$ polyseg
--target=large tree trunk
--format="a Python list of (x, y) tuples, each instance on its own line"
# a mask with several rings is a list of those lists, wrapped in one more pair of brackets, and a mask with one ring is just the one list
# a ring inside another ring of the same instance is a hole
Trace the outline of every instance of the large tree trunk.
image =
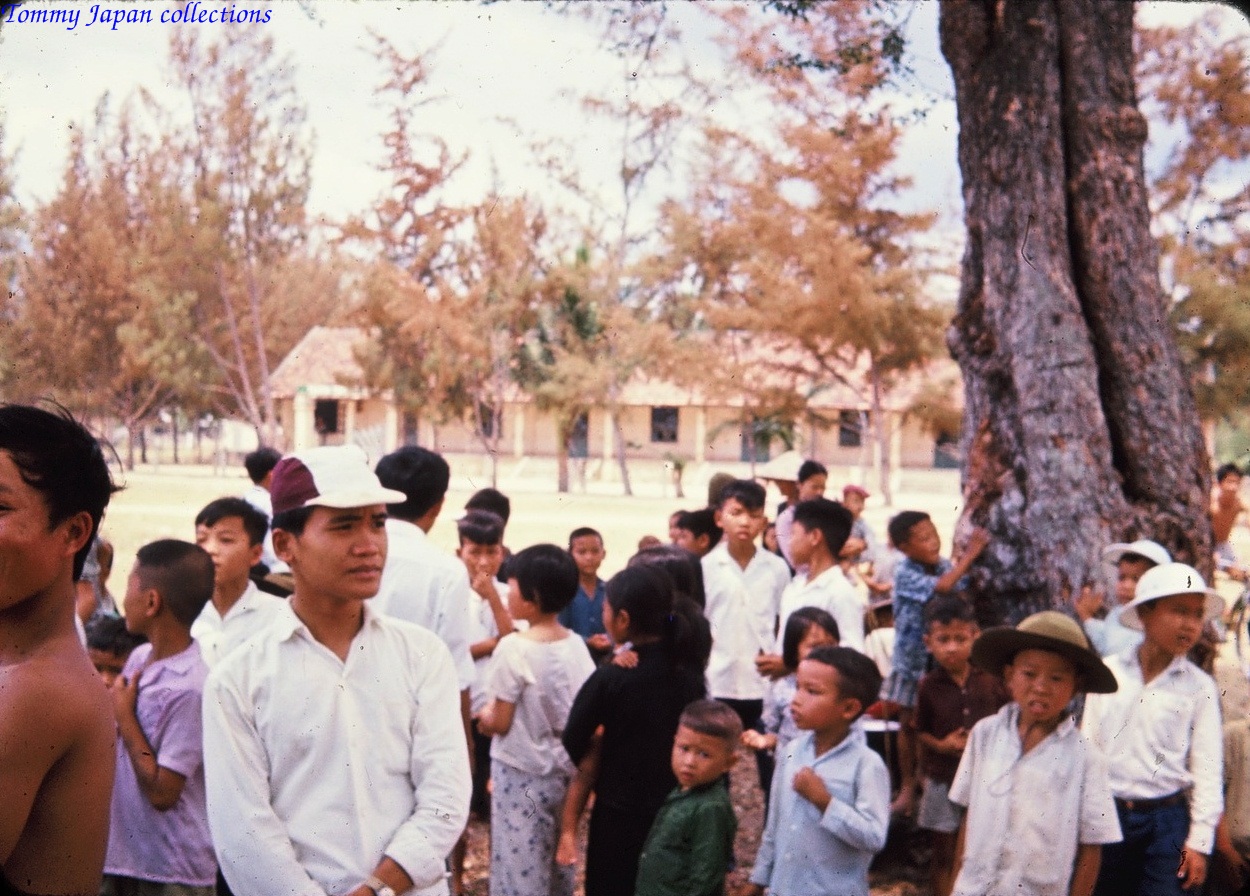
[(958, 309), (947, 340), (965, 378), (965, 512), (957, 533), (955, 551), (970, 522), (987, 527), (993, 537), (974, 578), (985, 614), (1013, 621), (1032, 611), (1061, 605), (1084, 584), (1101, 584), (1100, 550), (1111, 541), (1142, 537), (1156, 538), (1177, 556), (1209, 570), (1211, 536), (1205, 509), (1208, 462), (1190, 386), (1179, 358), (1158, 277), (1157, 250), (1149, 232), (1142, 158), (1145, 124), (1136, 107), (1132, 75), (1132, 5), (1079, 0), (1017, 0), (1011, 3), (944, 0), (940, 20), (942, 50), (954, 74), (960, 130), (959, 153), (968, 232)]

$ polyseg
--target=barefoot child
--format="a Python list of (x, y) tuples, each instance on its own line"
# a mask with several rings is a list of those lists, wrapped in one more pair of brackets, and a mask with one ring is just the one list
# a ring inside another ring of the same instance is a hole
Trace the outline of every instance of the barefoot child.
[(1135, 599), (1122, 610), (1121, 621), (1127, 626), (1144, 630), (1142, 645), (1107, 660), (1120, 688), (1114, 695), (1087, 700), (1082, 726), (1090, 739), (1107, 754), (1110, 782), (1125, 842), (1105, 851), (1096, 893), (1163, 893), (1200, 892), (1206, 877), (1207, 858), (1214, 847), (1215, 828), (1222, 812), (1222, 740), (1218, 691), (1213, 679), (1186, 658), (1206, 623), (1223, 611), (1223, 602), (1194, 568), (1174, 562), (1150, 569), (1138, 580)]
[(1077, 728), (1067, 708), (1076, 693), (1104, 694), (1116, 691), (1116, 679), (1091, 647), (1077, 623), (1062, 613), (1047, 610), (1024, 619), (1016, 628), (993, 628), (982, 634), (973, 645), (972, 662), (992, 674), (1002, 674), (1012, 701), (994, 715), (981, 720), (972, 729), (949, 795), (952, 802), (968, 809), (959, 833), (954, 896), (982, 896), (1011, 893), (1017, 896), (1088, 896), (1098, 874), (1100, 846), (1121, 839), (1107, 780), (1107, 763), (1102, 753)]
[(899, 732), (900, 789), (891, 810), (910, 816), (914, 803), (917, 779), (916, 768), (916, 746), (910, 720), (914, 709), (918, 684), (927, 667), (929, 654), (923, 643), (923, 606), (936, 594), (948, 593), (958, 587), (961, 579), (990, 541), (984, 529), (974, 529), (963, 554), (953, 563), (941, 557), (941, 539), (929, 515), (918, 511), (903, 511), (893, 517), (888, 524), (889, 537), (905, 557), (896, 569), (893, 584), (893, 601), (895, 637), (891, 672), (882, 690), (881, 699), (898, 708)]
[(792, 713), (797, 727), (806, 733), (794, 742), (787, 756), (779, 757), (765, 828), (746, 894), (760, 896), (766, 887), (776, 896), (868, 896), (868, 864), (885, 843), (888, 825), (889, 775), (881, 758), (868, 747), (864, 731), (853, 723), (876, 698), (882, 681), (873, 661), (859, 652), (844, 647), (820, 647), (799, 664)]
[(214, 561), (200, 546), (167, 538), (140, 548), (123, 603), (127, 629), (149, 640), (132, 653), (123, 672), (111, 687), (117, 719), (117, 777), (113, 793), (109, 844), (101, 896), (214, 896), (217, 870), (206, 810), (202, 724), (202, 692), (208, 669), (189, 630), (214, 592)]
[(733, 857), (733, 843), (737, 824), (725, 780), (736, 759), (736, 745), (742, 733), (741, 721), (733, 710), (714, 700), (702, 700), (689, 704), (682, 713), (672, 749), (672, 770), (679, 784), (668, 796), (655, 820), (640, 856), (635, 896), (722, 896), (725, 890), (725, 876)]
[(582, 639), (559, 624), (557, 617), (577, 593), (578, 569), (569, 554), (554, 545), (536, 545), (522, 550), (509, 560), (505, 572), (509, 581), (509, 611), (515, 620), (528, 622), (528, 629), (503, 637), (495, 649), (487, 674), (486, 690), (490, 701), (477, 719), (479, 732), (492, 737), (492, 784), (491, 889), (496, 896), (572, 896), (574, 884), (572, 868), (555, 863), (560, 814), (574, 768), (560, 742), (574, 697), (595, 668)]

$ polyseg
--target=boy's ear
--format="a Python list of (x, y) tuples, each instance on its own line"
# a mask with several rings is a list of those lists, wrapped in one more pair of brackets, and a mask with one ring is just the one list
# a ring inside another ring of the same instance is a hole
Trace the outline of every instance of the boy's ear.
[(260, 562), (263, 551), (263, 542), (249, 546), (250, 548), (249, 555), (250, 565), (253, 566)]
[(149, 618), (154, 618), (159, 615), (163, 610), (163, 599), (158, 590), (154, 588), (146, 588), (143, 593), (143, 612)]
[(622, 609), (614, 611), (614, 618), (619, 621), (622, 627), (628, 632), (632, 621), (628, 610)]
[(703, 552), (706, 553), (710, 543), (710, 535), (703, 533), (695, 537), (694, 542), (697, 547)]
[(848, 721), (853, 721), (860, 716), (864, 712), (865, 708), (859, 699), (852, 697), (846, 697), (842, 699), (841, 709), (841, 713), (844, 719)]
[(714, 512), (714, 522), (719, 528), (723, 528), (722, 521), (722, 511), (720, 507), (717, 507)]
[(284, 529), (274, 529), (272, 533), (273, 539), (273, 546), (275, 555), (289, 565), (294, 555), (294, 549), (296, 538), (292, 533)]
[(86, 511), (79, 511), (62, 521), (56, 528), (62, 529), (65, 535), (67, 556), (72, 557), (78, 553), (91, 537), (92, 529), (91, 515)]

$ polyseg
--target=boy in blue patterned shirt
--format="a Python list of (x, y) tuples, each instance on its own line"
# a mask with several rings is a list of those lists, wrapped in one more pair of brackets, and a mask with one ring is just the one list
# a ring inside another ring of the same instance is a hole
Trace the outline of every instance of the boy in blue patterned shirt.
[(911, 722), (919, 682), (927, 670), (929, 653), (924, 644), (923, 606), (937, 593), (947, 593), (957, 589), (962, 578), (989, 542), (989, 533), (979, 528), (972, 530), (964, 554), (954, 563), (941, 557), (941, 539), (929, 514), (918, 511), (903, 511), (893, 517), (887, 526), (890, 538), (905, 558), (895, 570), (893, 586), (895, 641), (892, 670), (881, 691), (881, 699), (896, 707), (900, 724), (899, 737), (900, 789), (891, 806), (892, 812), (909, 816), (913, 810), (918, 781), (915, 735)]

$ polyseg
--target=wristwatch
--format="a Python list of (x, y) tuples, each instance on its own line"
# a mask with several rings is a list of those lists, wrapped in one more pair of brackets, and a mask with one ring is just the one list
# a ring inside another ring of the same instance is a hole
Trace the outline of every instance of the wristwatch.
[(368, 875), (363, 882), (364, 886), (372, 890), (376, 896), (397, 896), (395, 891), (380, 879), (372, 875)]

